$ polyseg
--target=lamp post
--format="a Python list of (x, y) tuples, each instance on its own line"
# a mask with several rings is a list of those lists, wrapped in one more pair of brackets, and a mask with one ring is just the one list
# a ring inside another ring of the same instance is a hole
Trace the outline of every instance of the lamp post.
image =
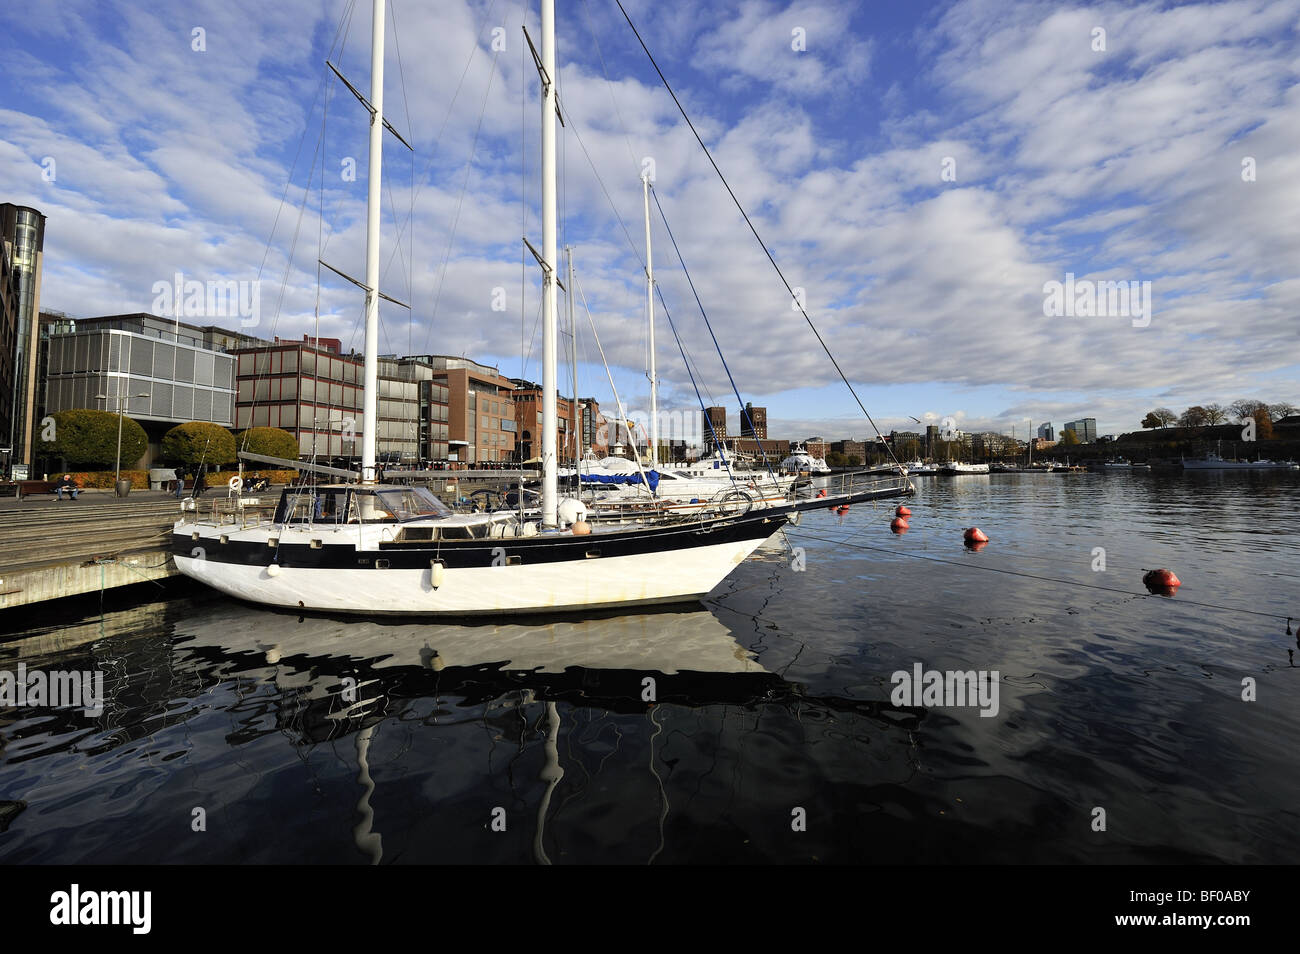
[[(120, 480), (121, 446), (124, 415), (124, 396), (119, 393), (116, 397), (118, 410), (119, 423), (117, 433), (114, 491), (118, 496), (122, 495), (119, 488)], [(95, 397), (107, 401), (109, 396), (101, 393)], [(148, 393), (141, 393), (129, 396), (137, 397), (149, 397)]]

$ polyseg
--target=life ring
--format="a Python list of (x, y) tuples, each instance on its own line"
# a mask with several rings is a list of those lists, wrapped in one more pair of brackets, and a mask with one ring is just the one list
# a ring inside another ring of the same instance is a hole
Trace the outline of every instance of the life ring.
[(243, 486), (243, 481), (241, 477), (237, 476), (232, 476), (228, 482), (230, 489), (235, 492), (239, 492)]

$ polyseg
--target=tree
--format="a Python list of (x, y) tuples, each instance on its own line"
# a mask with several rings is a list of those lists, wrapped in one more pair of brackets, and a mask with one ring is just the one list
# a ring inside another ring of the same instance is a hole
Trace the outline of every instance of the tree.
[(1060, 442), (1061, 445), (1068, 446), (1073, 446), (1077, 445), (1081, 442), (1073, 429), (1066, 429), (1063, 433)]
[(211, 468), (235, 462), (236, 458), (236, 441), (230, 431), (219, 425), (207, 422), (191, 422), (175, 426), (165, 434), (162, 443), (163, 456), (168, 460), (191, 465), (206, 464)]
[(1268, 411), (1273, 422), (1275, 422), (1293, 414), (1297, 413), (1297, 407), (1289, 402), (1279, 402), (1268, 406)]
[(1213, 403), (1204, 407), (1206, 419), (1205, 423), (1212, 426), (1224, 424), (1228, 418), (1228, 409), (1218, 403)]
[(1254, 399), (1238, 399), (1232, 403), (1229, 407), (1230, 412), (1237, 420), (1242, 421), (1255, 416), (1255, 411), (1261, 408), (1267, 410), (1267, 406), (1264, 402)]
[(1164, 407), (1160, 407), (1153, 410), (1152, 414), (1159, 423), (1158, 426), (1162, 428), (1167, 427), (1173, 424), (1178, 420), (1178, 416), (1171, 409)]
[(1255, 409), (1252, 415), (1256, 424), (1256, 440), (1270, 440), (1274, 438), (1274, 434), (1268, 406), (1262, 404)]
[[(53, 413), (53, 441), (38, 441), (39, 452), (62, 459), (69, 466), (112, 467), (117, 461), (118, 414), (90, 409), (72, 409)], [(147, 449), (147, 436), (142, 427), (129, 417), (123, 417), (121, 424), (121, 463), (128, 468), (144, 455)]]
[(1199, 427), (1204, 426), (1209, 423), (1207, 409), (1201, 406), (1191, 406), (1180, 417), (1178, 421), (1180, 427)]
[(241, 432), (235, 437), (239, 450), (261, 455), (291, 460), (297, 460), (300, 454), (298, 441), (293, 434), (280, 428), (264, 427), (254, 427)]
[(1141, 427), (1145, 429), (1155, 429), (1162, 426), (1154, 411), (1148, 412), (1141, 422)]

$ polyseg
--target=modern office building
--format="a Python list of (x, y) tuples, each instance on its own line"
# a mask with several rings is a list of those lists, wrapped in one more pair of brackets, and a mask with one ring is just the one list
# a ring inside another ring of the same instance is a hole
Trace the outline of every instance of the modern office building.
[(377, 455), (385, 463), (413, 466), (446, 461), (450, 450), (450, 394), (446, 385), (435, 379), (435, 369), (425, 361), (417, 358), (381, 357), (378, 372), (379, 387)]
[(149, 450), (138, 466), (147, 466), (160, 455), (161, 436), (178, 422), (207, 421), (230, 427), (235, 424), (235, 356), (214, 351), (203, 344), (204, 338), (194, 326), (165, 321), (167, 332), (160, 335), (156, 317), (147, 315), (76, 319), (55, 313), (41, 315), (42, 392), (39, 407), (46, 414), (78, 408), (90, 408), (116, 413), (120, 409), (144, 428), (149, 439)]
[[(524, 436), (517, 430), (515, 419), (514, 385), (495, 368), (461, 357), (441, 355), (420, 355), (405, 360), (426, 363), (432, 370), (432, 379), (447, 389), (448, 415), (448, 460), (474, 463), (501, 462), (515, 459)], [(540, 448), (540, 439), (534, 440), (533, 431), (529, 430), (527, 440), (535, 442), (534, 457)]]
[(1085, 418), (1074, 421), (1066, 422), (1062, 430), (1073, 430), (1081, 443), (1094, 443), (1097, 438), (1096, 420), (1092, 418)]
[(714, 406), (703, 410), (703, 437), (706, 447), (725, 441), (728, 436), (726, 414), (725, 408)]
[(359, 359), (305, 342), (278, 341), (237, 349), (234, 354), (238, 361), (235, 427), (238, 431), (251, 427), (276, 427), (291, 432), (298, 440), (300, 457), (323, 459), (350, 458), (361, 455), (362, 409), (361, 397), (362, 364)]
[(754, 438), (760, 440), (767, 440), (767, 420), (765, 407), (756, 407), (747, 402), (740, 415), (741, 425), (741, 438)]
[(16, 286), (16, 300), (9, 366), (11, 376), (5, 434), (0, 435), (0, 444), (9, 448), (12, 463), (29, 469), (33, 462), (33, 439), (37, 398), (36, 364), (39, 329), (41, 278), (43, 266), (43, 243), (46, 217), (37, 210), (4, 202), (0, 207), (0, 242), (6, 246), (10, 272), (17, 277), (10, 279)]
[(10, 242), (0, 241), (0, 468), (0, 478), (8, 475), (12, 449), (8, 446), (11, 436), (15, 382), (16, 341), (20, 292), (20, 274), (14, 263), (12, 248)]
[(1055, 441), (1055, 435), (1053, 427), (1050, 422), (1045, 422), (1038, 427), (1037, 434), (1038, 438), (1051, 442)]
[[(577, 401), (560, 395), (557, 399), (557, 452), (561, 461), (572, 461), (589, 451), (597, 457), (608, 456), (607, 434), (602, 432), (597, 422), (601, 419), (599, 403), (592, 397), (580, 397)], [(542, 390), (540, 385), (524, 379), (515, 378), (510, 380), (514, 387), (512, 397), (515, 403), (514, 418), (518, 436), (519, 460), (528, 460), (538, 457), (541, 451), (540, 439), (542, 416)]]

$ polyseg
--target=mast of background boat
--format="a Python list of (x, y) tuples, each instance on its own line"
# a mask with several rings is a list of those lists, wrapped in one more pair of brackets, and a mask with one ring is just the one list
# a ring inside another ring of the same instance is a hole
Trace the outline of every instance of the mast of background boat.
[(573, 252), (571, 247), (566, 246), (567, 268), (567, 296), (568, 321), (571, 337), (572, 394), (571, 407), (571, 433), (574, 450), (575, 475), (582, 455), (580, 419), (580, 411), (578, 401), (578, 376), (576, 338), (576, 326), (574, 314), (574, 281)]
[(382, 194), (381, 189), (383, 117), (383, 89), (385, 0), (373, 0), (369, 146), (366, 265), (366, 307), (363, 378), (363, 406), (361, 472), (362, 482), (373, 482), (376, 476), (377, 422), (378, 311), (379, 291), (379, 237)]
[(653, 276), (651, 238), (651, 226), (649, 200), (650, 181), (648, 173), (642, 175), (645, 217), (647, 297), (649, 364), (648, 372), (650, 383), (650, 424), (651, 468), (658, 467), (658, 441), (659, 437), (657, 407), (657, 382), (653, 294), (654, 283)]
[(544, 527), (556, 527), (558, 523), (557, 461), (556, 456), (557, 402), (557, 295), (555, 267), (557, 260), (556, 217), (556, 82), (554, 0), (541, 0), (542, 115), (541, 146), (542, 159), (543, 309), (542, 522)]

